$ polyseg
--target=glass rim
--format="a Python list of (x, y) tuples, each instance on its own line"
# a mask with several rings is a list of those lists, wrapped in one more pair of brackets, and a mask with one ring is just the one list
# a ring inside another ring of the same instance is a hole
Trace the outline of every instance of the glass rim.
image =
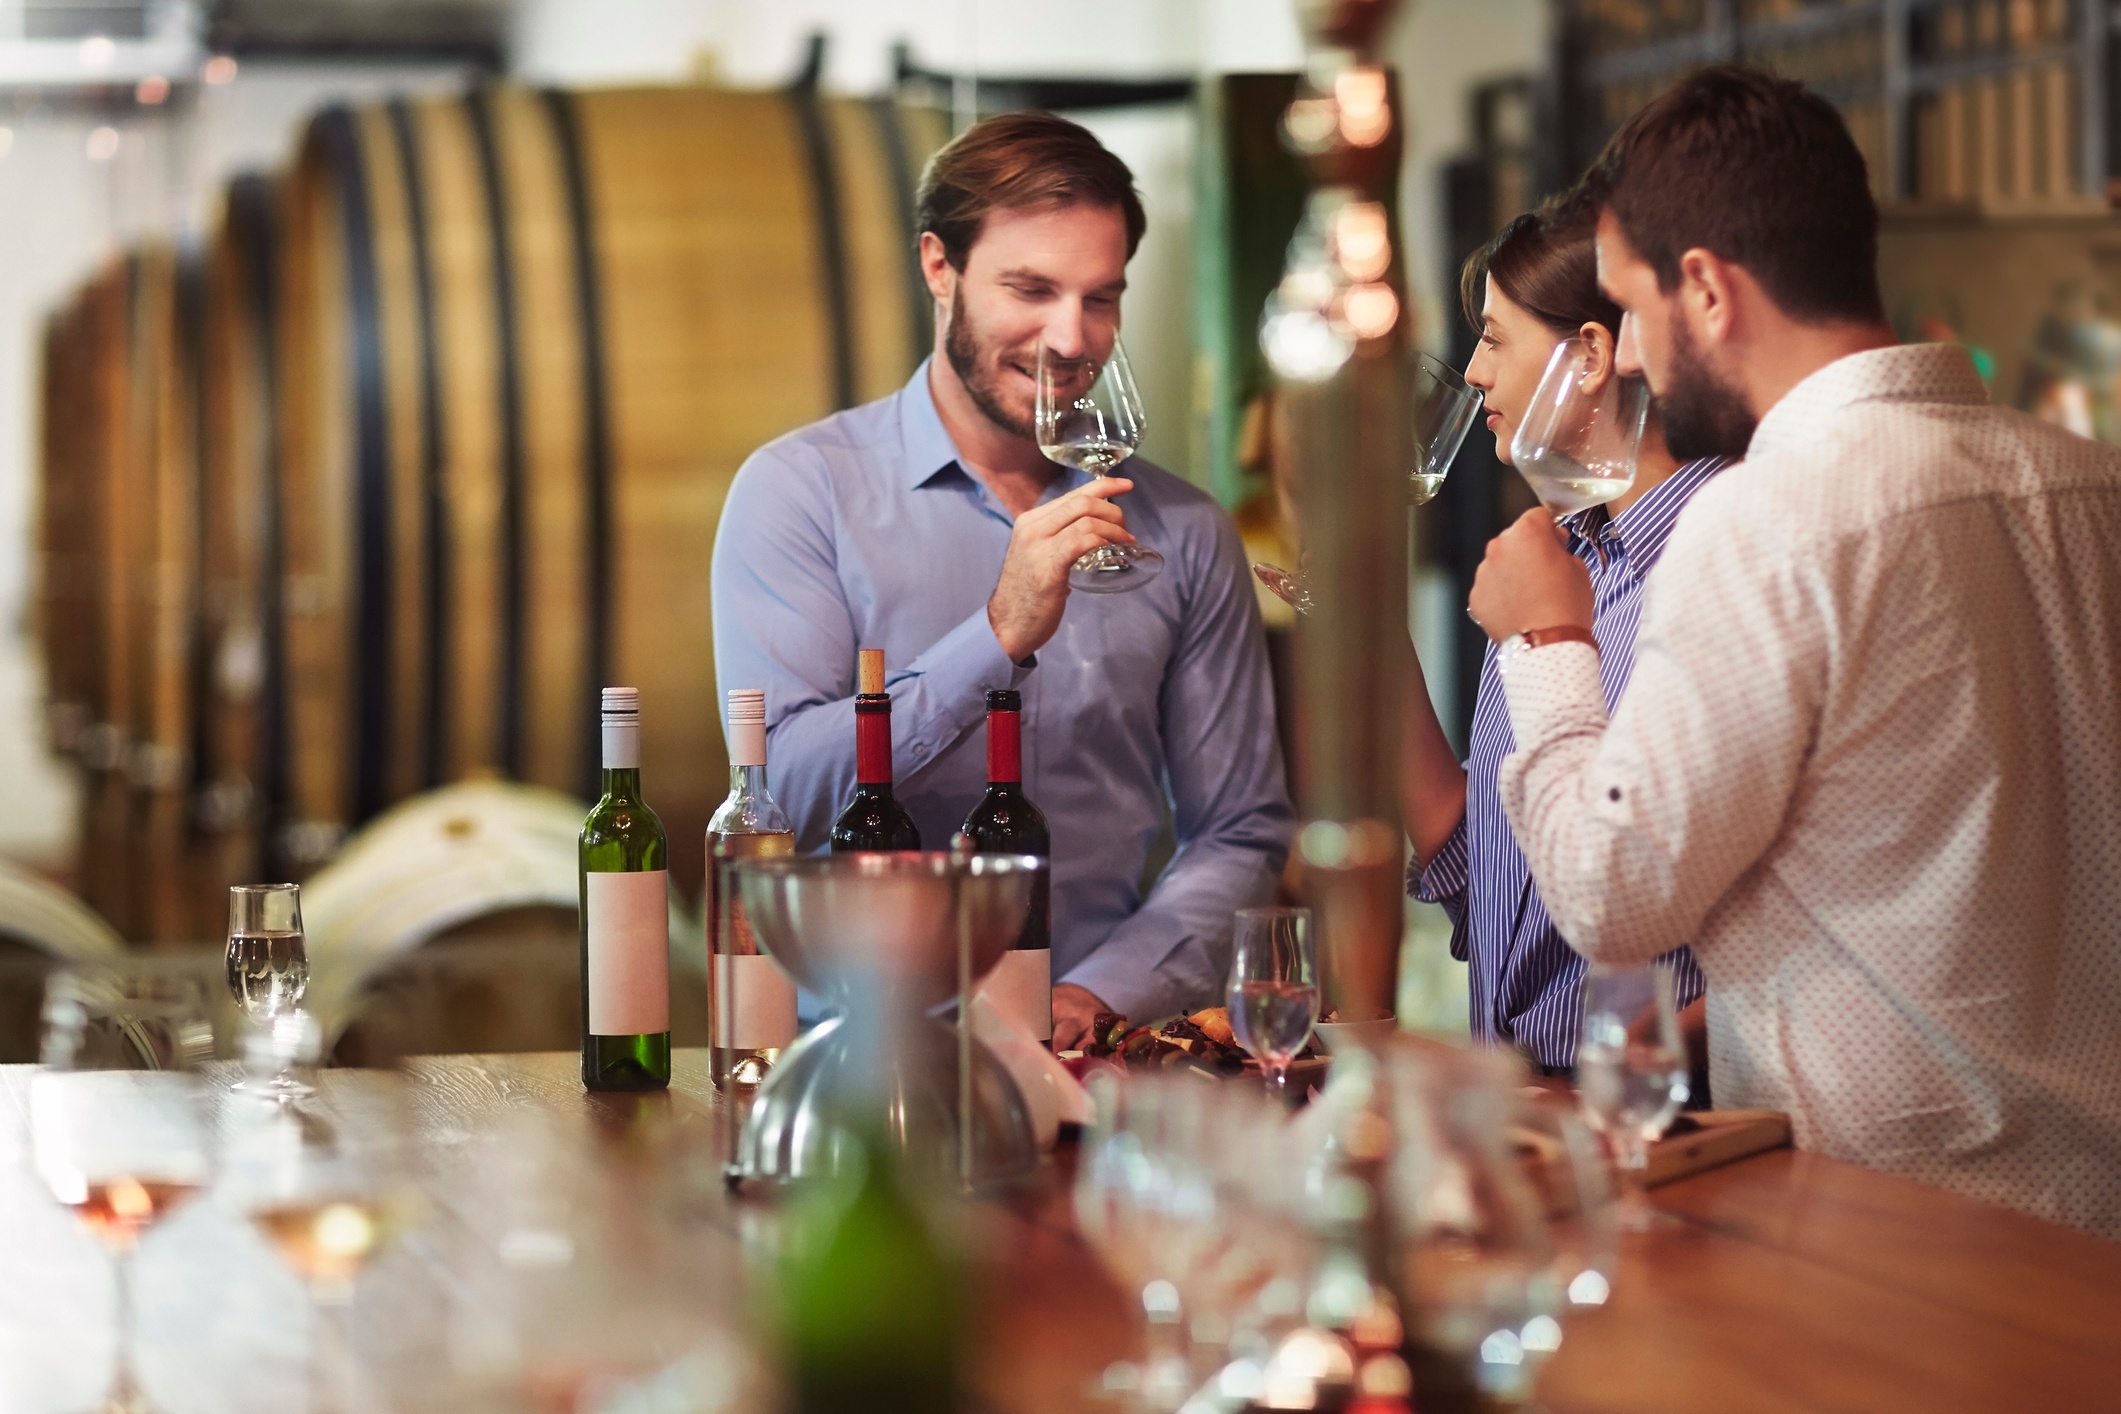
[(228, 886), (230, 894), (267, 894), (288, 891), (299, 891), (300, 884), (290, 883), (238, 884)]
[(1416, 372), (1427, 370), (1456, 390), (1471, 392), (1470, 386), (1466, 382), (1462, 371), (1456, 369), (1445, 360), (1424, 350), (1417, 350)]
[(1310, 906), (1264, 905), (1234, 909), (1233, 917), (1240, 918), (1309, 917), (1315, 912)]

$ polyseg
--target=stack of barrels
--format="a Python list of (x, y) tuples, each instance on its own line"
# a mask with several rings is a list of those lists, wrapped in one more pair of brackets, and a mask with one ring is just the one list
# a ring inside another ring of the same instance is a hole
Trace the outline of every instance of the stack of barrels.
[(701, 831), (728, 784), (710, 638), (709, 565), (719, 507), (743, 457), (775, 435), (898, 387), (928, 346), (928, 300), (913, 253), (912, 192), (924, 159), (948, 136), (943, 114), (896, 101), (690, 88), (562, 92), (487, 85), (462, 94), (319, 112), (288, 172), (235, 180), (203, 252), (147, 246), (110, 261), (47, 325), (38, 621), (49, 672), (51, 740), (85, 772), (81, 892), (136, 941), (179, 942), (214, 936), (224, 881), (305, 872), (392, 802), (450, 781), (498, 775), (587, 794), (596, 787), (596, 692), (610, 682), (642, 689), (644, 781), (670, 832), (680, 884), (697, 889)]

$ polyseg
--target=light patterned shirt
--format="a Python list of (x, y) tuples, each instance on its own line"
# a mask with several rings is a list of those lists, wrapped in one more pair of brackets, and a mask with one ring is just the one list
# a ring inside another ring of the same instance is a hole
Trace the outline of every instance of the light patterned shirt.
[(1719, 1104), (1789, 1111), (1798, 1144), (2121, 1239), (2121, 453), (1991, 404), (1964, 350), (1929, 344), (1844, 357), (1801, 382), (1760, 421), (1746, 460), (1698, 492), (1649, 581), (1631, 688), (1609, 723), (1592, 650), (1569, 643), (1504, 654), (1503, 673), (1518, 750), (1500, 774), (1503, 802), (1553, 916), (1573, 945), (1596, 961), (1639, 962), (1689, 940), (1708, 979), (1711, 1076)]

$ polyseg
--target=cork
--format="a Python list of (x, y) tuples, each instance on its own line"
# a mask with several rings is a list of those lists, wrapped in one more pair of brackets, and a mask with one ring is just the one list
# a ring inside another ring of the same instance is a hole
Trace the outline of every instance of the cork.
[(861, 649), (858, 653), (858, 692), (863, 695), (879, 695), (885, 692), (885, 677), (884, 654), (881, 649)]

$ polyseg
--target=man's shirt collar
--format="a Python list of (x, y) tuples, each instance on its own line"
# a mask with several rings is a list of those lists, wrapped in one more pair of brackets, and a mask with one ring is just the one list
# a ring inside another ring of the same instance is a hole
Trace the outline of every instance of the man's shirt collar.
[(1811, 438), (1836, 415), (1860, 402), (1922, 402), (1973, 405), (1987, 404), (1991, 399), (1966, 347), (1955, 344), (1931, 343), (1889, 346), (1845, 356), (1818, 369), (1796, 384), (1759, 420), (1746, 455), (1753, 461)]
[(959, 453), (940, 417), (928, 379), (932, 357), (923, 359), (898, 396), (898, 409), (907, 489), (919, 489), (947, 471), (966, 475), (959, 462)]

